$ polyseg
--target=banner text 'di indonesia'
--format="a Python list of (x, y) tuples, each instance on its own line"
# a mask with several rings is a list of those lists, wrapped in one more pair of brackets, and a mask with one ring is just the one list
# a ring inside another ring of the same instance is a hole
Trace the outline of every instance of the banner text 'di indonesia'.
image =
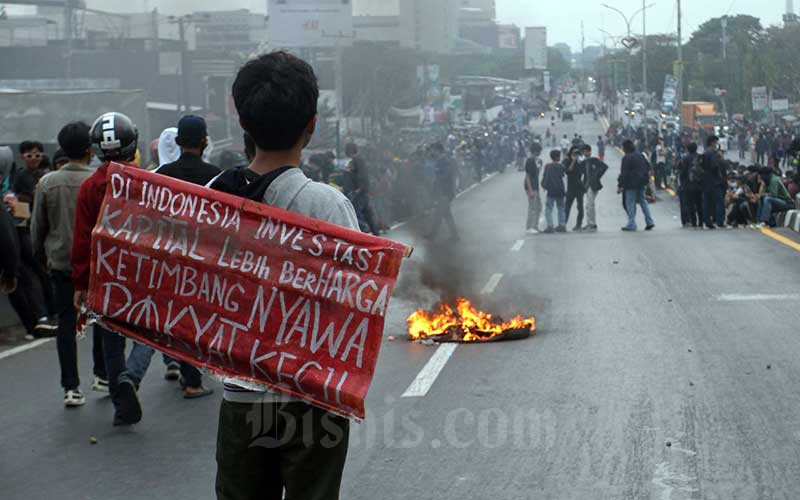
[(364, 400), (374, 373), (389, 299), (404, 256), (411, 254), (408, 246), (135, 168), (113, 165), (108, 169), (109, 185), (92, 240), (92, 259), (89, 307), (106, 327), (218, 374), (254, 382), (302, 398), (318, 406), (352, 417), (364, 418)]

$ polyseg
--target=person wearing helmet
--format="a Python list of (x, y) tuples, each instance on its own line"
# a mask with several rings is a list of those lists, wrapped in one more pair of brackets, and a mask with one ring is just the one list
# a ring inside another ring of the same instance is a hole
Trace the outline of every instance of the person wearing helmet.
[[(91, 127), (90, 135), (93, 152), (103, 163), (81, 184), (77, 201), (71, 255), (71, 267), (74, 290), (73, 302), (76, 309), (81, 310), (85, 302), (89, 285), (91, 253), (91, 235), (98, 218), (106, 190), (108, 165), (112, 162), (134, 167), (133, 162), (137, 150), (138, 130), (130, 119), (122, 113), (112, 112), (101, 115)], [(128, 371), (124, 355), (125, 338), (95, 325), (101, 334), (110, 394), (115, 410), (113, 425), (130, 425), (141, 421), (142, 413), (135, 387), (140, 380), (134, 380)], [(141, 347), (135, 343), (127, 364), (147, 367), (153, 349)], [(139, 358), (145, 363), (136, 363)]]

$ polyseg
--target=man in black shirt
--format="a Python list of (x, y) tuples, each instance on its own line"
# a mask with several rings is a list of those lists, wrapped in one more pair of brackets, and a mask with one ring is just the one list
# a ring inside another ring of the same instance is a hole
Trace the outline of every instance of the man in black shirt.
[(597, 231), (596, 216), (596, 199), (603, 186), (601, 181), (609, 167), (604, 162), (597, 158), (592, 156), (592, 147), (585, 143), (582, 147), (583, 162), (585, 171), (584, 182), (584, 189), (587, 195), (586, 199), (587, 225), (582, 229), (591, 232)]
[(532, 156), (527, 159), (525, 166), (526, 175), (525, 178), (525, 190), (528, 197), (528, 213), (526, 225), (526, 230), (527, 234), (538, 234), (539, 230), (539, 222), (542, 208), (542, 204), (539, 191), (539, 173), (542, 162), (540, 156), (543, 147), (538, 143), (533, 143), (530, 148)]
[(443, 219), (448, 224), (452, 241), (459, 241), (459, 235), (451, 209), (451, 205), (452, 201), (455, 197), (456, 185), (456, 177), (455, 166), (451, 158), (447, 156), (442, 144), (437, 142), (431, 146), (431, 150), (434, 156), (435, 172), (434, 189), (435, 203), (434, 219), (430, 230), (428, 234), (428, 239), (435, 239), (440, 225)]
[(565, 163), (567, 179), (567, 188), (565, 212), (567, 222), (569, 221), (570, 213), (572, 208), (573, 202), (577, 202), (577, 207), (578, 213), (575, 226), (572, 231), (580, 231), (582, 227), (584, 215), (585, 173), (585, 164), (581, 155), (580, 146), (573, 146), (570, 150), (569, 156), (565, 159)]
[[(178, 124), (178, 133), (175, 140), (181, 150), (181, 155), (177, 161), (163, 165), (157, 169), (156, 173), (203, 186), (220, 174), (220, 169), (202, 160), (202, 155), (208, 144), (207, 129), (205, 119), (192, 115), (182, 117)], [(170, 379), (175, 376), (175, 364), (178, 364), (185, 398), (190, 399), (206, 396), (214, 392), (209, 388), (205, 388), (202, 384), (202, 375), (200, 371), (190, 364), (183, 362), (177, 362), (165, 356), (164, 360), (168, 367), (167, 378)]]
[(353, 143), (348, 143), (345, 147), (345, 153), (351, 160), (349, 169), (350, 173), (351, 191), (347, 194), (353, 204), (360, 221), (365, 222), (369, 227), (369, 231), (376, 236), (380, 236), (380, 232), (372, 208), (370, 201), (370, 181), (366, 163), (360, 155), (357, 145)]

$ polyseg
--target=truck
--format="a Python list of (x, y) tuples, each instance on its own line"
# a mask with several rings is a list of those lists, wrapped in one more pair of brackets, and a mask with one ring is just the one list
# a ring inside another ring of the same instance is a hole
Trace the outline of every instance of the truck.
[(683, 126), (687, 128), (696, 129), (704, 128), (707, 129), (713, 129), (718, 120), (718, 115), (715, 103), (698, 101), (683, 102), (682, 109)]

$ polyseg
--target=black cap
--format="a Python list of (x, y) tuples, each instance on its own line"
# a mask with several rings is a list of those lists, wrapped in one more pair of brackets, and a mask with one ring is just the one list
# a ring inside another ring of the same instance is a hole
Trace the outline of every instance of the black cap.
[(197, 147), (201, 145), (203, 141), (207, 136), (207, 128), (205, 120), (201, 117), (193, 115), (188, 115), (181, 118), (178, 124), (178, 132), (175, 141), (179, 146), (188, 147)]

